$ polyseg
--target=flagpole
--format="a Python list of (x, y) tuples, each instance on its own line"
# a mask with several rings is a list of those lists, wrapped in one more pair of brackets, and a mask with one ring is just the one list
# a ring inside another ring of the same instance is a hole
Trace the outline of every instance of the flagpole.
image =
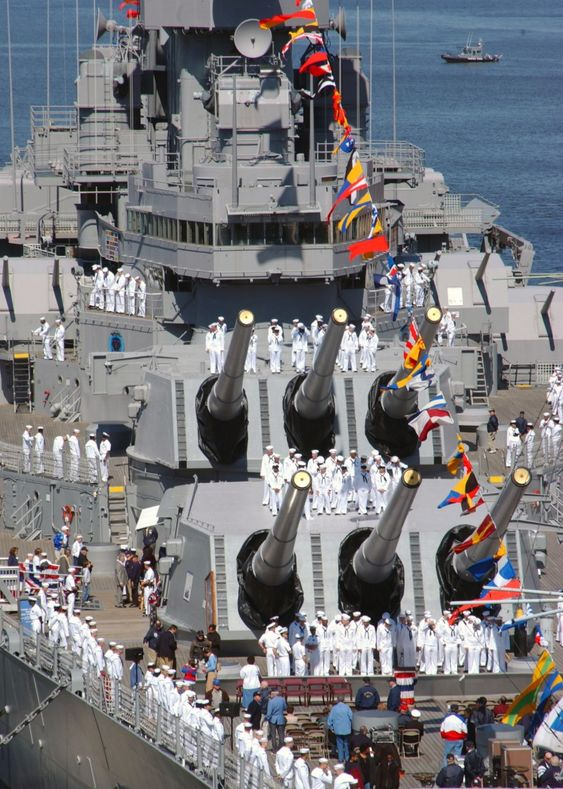
[(369, 120), (369, 155), (371, 158), (372, 152), (373, 126), (373, 103), (374, 99), (373, 78), (373, 24), (374, 4), (374, 0), (370, 0), (370, 26), (369, 55), (369, 83), (370, 87), (369, 102), (370, 109)]
[(391, 13), (392, 35), (392, 113), (393, 135), (393, 142), (396, 143), (397, 137), (396, 99), (396, 64), (395, 41), (395, 4), (394, 0), (391, 0)]
[(309, 120), (309, 169), (310, 191), (310, 205), (311, 207), (315, 206), (316, 200), (316, 186), (315, 181), (316, 177), (315, 168), (315, 136), (314, 113), (314, 84), (313, 77), (310, 73), (309, 78), (309, 88), (311, 96), (309, 107), (309, 111), (310, 115)]

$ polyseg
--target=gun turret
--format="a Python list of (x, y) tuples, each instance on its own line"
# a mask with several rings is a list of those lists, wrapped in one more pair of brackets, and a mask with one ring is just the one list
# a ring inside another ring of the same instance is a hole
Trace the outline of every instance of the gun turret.
[[(418, 439), (416, 432), (408, 425), (406, 417), (416, 410), (418, 393), (403, 386), (397, 389), (383, 388), (403, 380), (410, 371), (403, 364), (397, 372), (386, 372), (379, 375), (375, 380), (369, 395), (365, 426), (366, 436), (373, 447), (386, 454), (398, 456), (402, 458), (410, 455), (416, 450)], [(427, 349), (431, 349), (442, 315), (441, 310), (435, 306), (427, 310), (419, 328), (420, 335)]]
[(450, 600), (461, 599), (473, 599), (479, 597), (483, 587), (494, 577), (496, 570), (494, 559), (514, 513), (524, 492), (531, 480), (531, 473), (527, 468), (519, 467), (514, 470), (507, 479), (503, 488), (491, 510), (491, 519), (495, 527), (488, 536), (459, 553), (454, 553), (453, 548), (477, 533), (476, 527), (460, 526), (451, 529), (441, 542), (437, 552), (437, 569), (443, 604), (448, 605)]
[(313, 448), (317, 448), (324, 455), (334, 446), (334, 418), (335, 414), (332, 384), (335, 363), (348, 319), (348, 314), (344, 309), (338, 308), (332, 311), (328, 324), (327, 331), (309, 372), (298, 375), (291, 380), (286, 389), (283, 402), (284, 416), (284, 426), (288, 444), (297, 448), (304, 454), (309, 454)]
[(354, 609), (363, 611), (376, 622), (386, 610), (394, 616), (399, 611), (404, 589), (404, 567), (396, 552), (403, 526), (421, 483), (421, 474), (414, 469), (409, 468), (404, 471), (383, 514), (374, 529), (363, 528), (351, 532), (342, 543), (339, 554), (339, 605), (341, 610)]
[(288, 624), (293, 620), (295, 611), (302, 607), (303, 593), (297, 572), (294, 548), (297, 533), (305, 502), (312, 485), (311, 475), (306, 471), (299, 471), (293, 474), (272, 529), (255, 532), (245, 542), (237, 558), (237, 569), (239, 584), (238, 608), (241, 618), (250, 629), (263, 629), (274, 615), (279, 616), (281, 624)]
[(246, 454), (247, 442), (247, 402), (243, 387), (244, 365), (254, 324), (254, 314), (248, 310), (241, 310), (237, 316), (230, 344), (226, 356), (222, 372), (218, 375), (212, 375), (203, 382), (196, 397), (196, 410), (198, 425), (199, 446), (202, 452), (214, 463), (231, 464)]

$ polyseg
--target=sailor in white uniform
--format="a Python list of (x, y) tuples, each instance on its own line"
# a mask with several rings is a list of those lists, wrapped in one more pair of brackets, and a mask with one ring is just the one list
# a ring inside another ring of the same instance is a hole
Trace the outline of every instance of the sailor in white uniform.
[(92, 284), (90, 292), (89, 301), (89, 308), (98, 308), (100, 294), (99, 293), (98, 276), (98, 272), (102, 269), (97, 263), (92, 266)]
[(382, 675), (391, 675), (393, 672), (393, 649), (395, 645), (394, 634), (391, 626), (391, 622), (390, 618), (386, 618), (377, 626), (376, 637), (376, 643), (379, 653), (379, 657)]
[(209, 369), (212, 374), (216, 374), (221, 372), (221, 342), (222, 336), (219, 331), (217, 323), (212, 323), (208, 326), (209, 330), (206, 335), (205, 345), (205, 349), (208, 354), (209, 362)]
[(113, 288), (115, 281), (115, 275), (106, 267), (103, 268), (104, 277), (103, 286), (105, 305), (105, 310), (108, 312), (115, 312), (115, 292)]
[(43, 474), (45, 469), (44, 470), (43, 458), (45, 445), (45, 441), (43, 433), (44, 428), (42, 426), (38, 426), (37, 431), (34, 437), (34, 444), (33, 449), (35, 473), (39, 474)]
[(292, 331), (292, 351), (294, 348), (295, 354), (295, 366), (296, 372), (301, 373), (305, 371), (306, 355), (308, 348), (308, 341), (311, 334), (301, 321)]
[(144, 280), (139, 276), (135, 277), (136, 285), (137, 309), (137, 315), (140, 317), (146, 317), (146, 284)]
[(507, 430), (506, 447), (506, 458), (505, 463), (507, 468), (511, 468), (513, 467), (520, 452), (521, 446), (521, 441), (520, 432), (516, 424), (516, 420), (512, 419)]
[(357, 496), (358, 506), (358, 512), (361, 516), (367, 514), (367, 509), (369, 497), (372, 485), (370, 474), (367, 467), (367, 464), (362, 464), (358, 475), (355, 480), (355, 485), (354, 485)]
[(78, 437), (80, 433), (79, 429), (73, 429), (73, 435), (67, 437), (70, 454), (70, 468), (69, 475), (70, 481), (78, 481), (79, 473), (79, 467), (81, 454), (79, 441)]
[(245, 371), (246, 373), (250, 372), (257, 373), (257, 336), (253, 327), (250, 339), (246, 358), (245, 363)]
[(357, 372), (356, 354), (359, 348), (358, 337), (356, 334), (354, 324), (349, 324), (344, 332), (341, 343), (341, 348), (343, 353), (342, 358), (342, 371), (346, 373), (349, 369), (354, 372)]
[(64, 343), (66, 331), (61, 319), (57, 318), (55, 322), (55, 327), (54, 336), (56, 351), (56, 357), (57, 361), (61, 362), (65, 360), (65, 350)]
[(100, 459), (100, 453), (95, 438), (95, 433), (89, 433), (89, 439), (85, 444), (85, 452), (88, 468), (88, 479), (91, 484), (96, 484), (98, 480), (98, 466)]
[(270, 370), (273, 374), (277, 373), (281, 373), (281, 352), (283, 344), (283, 335), (279, 326), (275, 325), (268, 330), (268, 345), (270, 364)]
[(102, 440), (99, 447), (99, 457), (101, 477), (101, 482), (107, 482), (109, 477), (109, 458), (111, 450), (111, 443), (109, 439), (109, 434), (106, 432), (102, 432)]
[(122, 268), (118, 268), (113, 287), (115, 294), (115, 309), (116, 313), (125, 314), (125, 292), (127, 281)]
[(265, 448), (265, 452), (262, 458), (260, 473), (260, 477), (263, 481), (263, 494), (262, 505), (267, 506), (270, 501), (269, 477), (273, 463), (273, 446), (269, 445)]
[(126, 285), (127, 307), (127, 312), (129, 316), (134, 316), (136, 313), (136, 298), (137, 284), (136, 280), (129, 272), (126, 276)]
[(359, 628), (358, 626), (356, 630), (356, 645), (359, 655), (359, 666), (360, 674), (365, 675), (372, 675), (374, 672), (374, 651), (376, 647), (376, 633), (375, 628), (371, 623), (371, 618), (366, 615), (361, 617)]
[(43, 347), (43, 353), (44, 359), (49, 360), (53, 359), (51, 344), (51, 338), (49, 335), (50, 326), (43, 315), (40, 319), (40, 326), (31, 333), (35, 336), (37, 336), (41, 339)]

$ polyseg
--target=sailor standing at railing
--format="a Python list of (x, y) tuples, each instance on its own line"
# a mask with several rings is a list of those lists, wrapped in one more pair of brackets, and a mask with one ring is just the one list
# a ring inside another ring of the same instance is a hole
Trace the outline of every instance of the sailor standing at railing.
[(64, 361), (65, 357), (65, 352), (64, 343), (65, 335), (66, 331), (61, 319), (57, 318), (55, 322), (55, 330), (53, 336), (55, 342), (56, 354), (56, 359), (60, 362)]
[(88, 481), (92, 484), (96, 484), (98, 481), (98, 464), (101, 458), (99, 449), (95, 440), (95, 433), (89, 433), (89, 439), (85, 444), (85, 451), (88, 467)]
[(146, 284), (139, 275), (135, 278), (137, 289), (137, 315), (140, 317), (146, 317)]
[(34, 427), (31, 425), (26, 425), (22, 437), (23, 473), (31, 473), (31, 453), (34, 443), (34, 439), (30, 432)]
[(126, 279), (122, 268), (117, 268), (117, 275), (114, 282), (113, 288), (115, 292), (115, 312), (121, 314), (125, 313), (125, 297)]
[(247, 354), (245, 362), (245, 371), (246, 373), (250, 372), (257, 373), (257, 336), (253, 327), (250, 339)]
[(31, 333), (35, 336), (39, 336), (43, 344), (43, 353), (44, 359), (51, 360), (53, 359), (51, 344), (51, 338), (49, 335), (50, 326), (43, 315), (40, 319), (40, 326)]
[(82, 627), (82, 623), (80, 619), (80, 609), (75, 608), (73, 612), (68, 614), (68, 623), (72, 654), (79, 656), (81, 655), (83, 638)]
[(78, 437), (80, 433), (80, 429), (73, 429), (73, 436), (67, 436), (70, 453), (70, 462), (69, 479), (74, 482), (78, 481), (79, 475), (79, 467), (81, 454), (79, 441)]
[(126, 282), (126, 308), (129, 316), (134, 316), (136, 313), (136, 297), (137, 283), (130, 273), (125, 274)]
[(94, 279), (94, 286), (93, 291), (95, 295), (95, 307), (100, 310), (105, 310), (105, 291), (104, 286), (105, 274), (103, 268), (98, 265)]
[(113, 287), (115, 279), (114, 275), (106, 266), (102, 270), (104, 277), (102, 287), (104, 300), (104, 305), (105, 311), (111, 312), (115, 312), (115, 294), (113, 290)]
[(217, 321), (217, 327), (222, 339), (221, 343), (220, 358), (220, 369), (222, 370), (224, 365), (225, 345), (225, 340), (227, 333), (227, 325), (224, 316), (218, 316)]
[(39, 590), (37, 594), (37, 604), (41, 607), (43, 614), (43, 632), (45, 631), (45, 627), (47, 622), (48, 614), (48, 609), (47, 590), (49, 586), (47, 582), (42, 582)]
[(42, 609), (35, 597), (29, 597), (28, 599), (30, 603), (32, 603), (30, 610), (30, 618), (32, 631), (36, 636), (43, 633), (43, 626), (44, 614)]
[(206, 335), (205, 344), (205, 349), (208, 354), (209, 364), (209, 369), (212, 374), (216, 374), (221, 372), (221, 365), (220, 361), (221, 351), (221, 336), (216, 323), (211, 323), (208, 327), (209, 330)]
[(103, 482), (107, 482), (109, 477), (109, 458), (111, 450), (111, 443), (109, 439), (109, 434), (106, 432), (102, 432), (102, 440), (99, 447), (101, 480)]
[(43, 433), (44, 429), (43, 426), (39, 426), (33, 440), (34, 440), (33, 448), (34, 462), (34, 471), (38, 474), (43, 474), (45, 469), (44, 470), (43, 458), (45, 442)]
[(98, 273), (102, 268), (97, 264), (92, 265), (92, 284), (90, 292), (89, 301), (89, 307), (94, 308), (98, 307), (99, 299), (99, 291), (97, 279)]
[(77, 571), (77, 567), (71, 567), (65, 581), (64, 590), (68, 607), (68, 611), (72, 614), (74, 609), (76, 598), (77, 585), (75, 575)]

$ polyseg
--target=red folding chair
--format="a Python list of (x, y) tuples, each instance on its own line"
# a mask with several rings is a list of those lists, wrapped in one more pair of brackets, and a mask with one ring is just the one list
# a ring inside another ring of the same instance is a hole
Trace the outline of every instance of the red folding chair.
[(305, 682), (306, 688), (306, 698), (305, 702), (307, 706), (310, 705), (313, 698), (320, 699), (325, 706), (330, 701), (330, 690), (329, 685), (326, 679), (316, 678), (307, 678)]
[(303, 705), (306, 700), (306, 686), (304, 680), (297, 678), (286, 678), (283, 683), (284, 693), (287, 702), (291, 699), (297, 699), (299, 705)]
[(332, 703), (338, 696), (348, 696), (351, 702), (353, 696), (351, 683), (345, 679), (338, 677), (329, 677), (327, 680), (330, 691), (330, 699)]

